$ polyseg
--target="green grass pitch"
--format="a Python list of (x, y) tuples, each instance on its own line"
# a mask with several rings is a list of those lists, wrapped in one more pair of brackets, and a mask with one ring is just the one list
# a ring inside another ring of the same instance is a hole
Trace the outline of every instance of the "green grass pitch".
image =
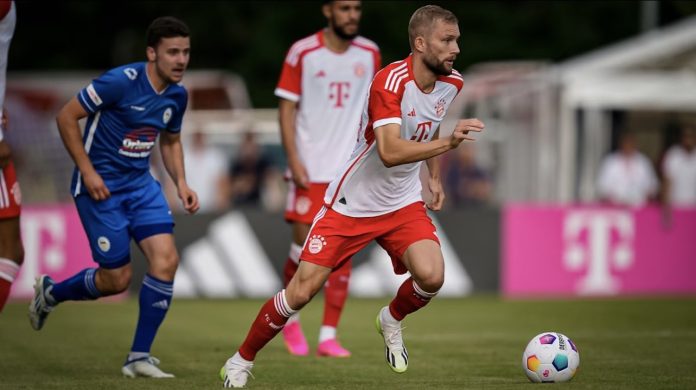
[[(581, 300), (507, 300), (492, 296), (476, 296), (463, 299), (435, 299), (429, 306), (405, 319), (405, 342), (409, 350), (409, 370), (403, 374), (393, 374), (383, 359), (383, 343), (373, 327), (376, 313), (388, 300), (349, 299), (339, 330), (341, 341), (354, 355), (347, 359), (288, 356), (279, 336), (258, 355), (249, 388), (259, 389), (532, 389), (536, 386), (581, 389), (696, 389), (696, 298), (585, 299)], [(26, 315), (26, 302), (10, 303), (0, 315), (0, 389), (214, 389), (223, 386), (217, 374), (225, 360), (236, 350), (261, 304), (262, 300), (175, 300), (154, 344), (153, 355), (162, 359), (162, 368), (178, 376), (172, 380), (130, 379), (120, 377), (120, 367), (130, 346), (137, 313), (137, 299), (124, 302), (66, 303), (55, 310), (40, 333), (31, 330)], [(521, 368), (521, 354), (531, 336), (549, 330), (565, 333), (577, 343), (581, 356), (580, 371), (570, 383), (551, 385), (529, 383)], [(302, 312), (302, 320), (311, 348), (315, 348), (323, 302), (318, 298)]]

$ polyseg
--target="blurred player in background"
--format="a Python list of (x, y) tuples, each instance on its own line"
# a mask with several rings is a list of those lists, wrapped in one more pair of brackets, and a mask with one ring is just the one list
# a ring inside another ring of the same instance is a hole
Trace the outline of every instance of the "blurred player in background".
[(11, 159), (11, 151), (8, 144), (4, 139), (4, 132), (7, 128), (8, 120), (4, 107), (4, 103), (6, 80), (6, 70), (9, 47), (15, 29), (16, 17), (14, 1), (0, 1), (0, 313), (8, 298), (12, 283), (17, 275), (24, 258), (24, 251), (21, 239), (19, 219), (20, 215), (21, 193), (16, 177), (14, 165)]
[[(186, 183), (180, 133), (182, 121), (188, 98), (186, 90), (179, 84), (188, 65), (190, 51), (189, 28), (181, 21), (170, 16), (154, 19), (147, 31), (147, 62), (133, 63), (107, 71), (83, 89), (62, 108), (57, 117), (57, 124), (64, 143), (76, 165), (71, 187), (77, 209), (88, 238), (94, 260), (100, 267), (87, 269), (57, 284), (47, 275), (40, 275), (35, 286), (35, 296), (30, 306), (30, 323), (37, 331), (42, 328), (48, 315), (59, 303), (70, 300), (91, 300), (125, 291), (131, 282), (130, 241), (134, 239), (149, 261), (149, 267), (143, 281), (139, 299), (140, 313), (131, 350), (122, 368), (123, 375), (130, 377), (141, 376), (159, 378), (174, 377), (158, 368), (159, 360), (150, 356), (150, 349), (157, 331), (171, 304), (174, 277), (179, 259), (173, 237), (173, 220), (159, 183), (149, 173), (149, 157), (159, 135), (161, 153), (165, 167), (175, 184), (184, 208), (188, 213), (195, 213), (199, 207), (197, 195)], [(87, 116), (85, 131), (82, 137), (78, 121)]]
[(457, 41), (460, 35), (456, 15), (438, 6), (424, 6), (412, 15), (408, 29), (412, 54), (404, 60), (392, 63), (377, 73), (372, 83), (362, 117), (358, 143), (340, 175), (330, 183), (324, 199), (326, 205), (317, 214), (301, 254), (299, 268), (287, 287), (265, 303), (237, 353), (227, 360), (220, 373), (226, 387), (241, 387), (245, 385), (257, 354), (282, 328), (290, 316), (305, 306), (321, 288), (333, 270), (375, 239), (390, 255), (395, 271), (399, 275), (409, 271), (411, 276), (400, 287), (395, 298), (379, 312), (375, 323), (385, 343), (387, 363), (394, 372), (405, 372), (409, 363), (407, 351), (403, 344), (401, 320), (407, 315), (425, 306), (438, 292), (444, 281), (444, 262), (435, 227), (428, 216), (422, 199), (419, 173), (422, 161), (426, 161), (429, 172), (428, 188), (433, 194), (429, 209), (440, 210), (444, 200), (437, 156), (457, 147), (463, 140), (473, 140), (467, 132), (483, 130), (483, 123), (475, 119), (459, 120), (451, 136), (439, 139), (439, 126), (449, 106), (463, 86), (463, 79), (452, 67), (459, 50)]
[[(381, 65), (379, 49), (375, 43), (358, 35), (361, 12), (361, 1), (326, 1), (321, 9), (328, 22), (328, 27), (295, 43), (288, 52), (275, 93), (279, 98), (279, 117), (282, 139), (288, 161), (290, 181), (285, 219), (292, 224), (292, 241), (284, 272), (284, 284), (288, 283), (298, 269), (299, 257), (314, 217), (323, 205), (323, 197), (329, 183), (337, 177), (344, 162), (348, 160), (357, 136), (361, 112), (372, 78)], [(319, 356), (347, 357), (351, 354), (337, 340), (336, 330), (348, 293), (348, 285), (351, 269), (350, 257), (331, 272), (324, 289), (325, 305), (317, 352)], [(283, 328), (283, 336), (289, 352), (294, 355), (306, 355), (310, 352), (299, 322), (299, 314), (294, 314)]]

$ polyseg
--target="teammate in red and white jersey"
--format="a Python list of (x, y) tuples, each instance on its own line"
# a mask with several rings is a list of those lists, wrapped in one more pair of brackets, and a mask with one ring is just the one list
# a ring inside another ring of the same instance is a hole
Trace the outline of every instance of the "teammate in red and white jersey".
[[(283, 143), (288, 159), (289, 189), (285, 219), (292, 224), (292, 241), (284, 272), (285, 286), (296, 272), (302, 247), (314, 217), (323, 205), (323, 198), (329, 183), (339, 174), (343, 164), (350, 157), (357, 135), (361, 113), (372, 78), (380, 67), (380, 53), (376, 44), (358, 35), (361, 10), (361, 1), (326, 1), (321, 9), (329, 22), (326, 28), (293, 44), (287, 54), (275, 93), (279, 98), (279, 118)], [(324, 287), (325, 305), (317, 352), (318, 356), (347, 357), (351, 354), (337, 341), (336, 330), (348, 293), (348, 283), (351, 270), (351, 258), (336, 266)], [(295, 314), (288, 321), (283, 330), (284, 341), (291, 355), (308, 355), (309, 349), (299, 321), (299, 314)]]
[(4, 106), (7, 61), (9, 48), (14, 31), (16, 20), (15, 5), (13, 1), (0, 0), (0, 313), (3, 308), (10, 293), (11, 285), (18, 273), (24, 257), (24, 251), (21, 239), (19, 218), (20, 214), (21, 194), (18, 182), (16, 180), (15, 168), (11, 159), (11, 151), (8, 144), (4, 139), (4, 132), (8, 122)]
[(390, 254), (396, 273), (410, 272), (411, 276), (401, 286), (392, 302), (380, 310), (376, 320), (377, 327), (384, 340), (388, 366), (398, 374), (407, 370), (409, 358), (402, 339), (401, 319), (425, 306), (438, 292), (444, 281), (444, 262), (435, 228), (426, 212), (418, 179), (420, 166), (425, 160), (430, 173), (428, 187), (433, 197), (427, 208), (437, 211), (442, 207), (444, 196), (440, 179), (437, 156), (456, 147), (465, 140), (474, 141), (469, 132), (480, 132), (485, 125), (477, 119), (459, 120), (450, 136), (439, 138), (439, 126), (449, 106), (464, 84), (461, 76), (452, 69), (459, 50), (457, 41), (460, 35), (456, 15), (438, 6), (429, 5), (418, 9), (411, 17), (408, 30), (412, 55), (379, 71), (373, 80), (363, 115), (358, 143), (342, 172), (330, 185), (325, 196), (326, 205), (317, 215), (304, 245), (298, 270), (286, 289), (279, 292), (262, 307), (246, 338), (235, 355), (228, 359), (221, 371), (225, 387), (240, 387), (245, 385), (258, 351), (279, 332), (290, 316), (309, 302), (328, 278), (332, 269), (374, 240)]

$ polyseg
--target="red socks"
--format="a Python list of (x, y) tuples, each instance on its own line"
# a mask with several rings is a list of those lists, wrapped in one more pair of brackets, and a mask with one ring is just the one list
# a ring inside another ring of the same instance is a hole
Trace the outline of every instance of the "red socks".
[(325, 304), (324, 309), (324, 313), (322, 325), (336, 328), (339, 322), (348, 294), (349, 280), (352, 266), (350, 258), (338, 268), (333, 270), (328, 279), (324, 289)]
[(395, 298), (391, 302), (389, 306), (390, 313), (396, 320), (401, 321), (405, 316), (418, 310), (428, 304), (428, 303), (438, 292), (430, 293), (426, 292), (419, 287), (412, 278), (408, 278), (400, 287)]
[(284, 326), (290, 316), (296, 312), (290, 308), (285, 297), (285, 290), (282, 290), (264, 304), (252, 325), (245, 340), (239, 350), (240, 355), (245, 359), (249, 361), (253, 361), (258, 351), (262, 349)]

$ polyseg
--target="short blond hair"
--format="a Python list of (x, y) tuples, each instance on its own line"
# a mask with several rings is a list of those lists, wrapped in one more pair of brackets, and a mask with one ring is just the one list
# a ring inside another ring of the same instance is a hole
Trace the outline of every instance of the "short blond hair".
[(452, 12), (436, 5), (426, 5), (416, 10), (411, 17), (408, 27), (409, 43), (412, 51), (414, 48), (415, 39), (419, 36), (425, 36), (429, 34), (432, 27), (438, 19), (447, 23), (458, 24), (458, 19)]

